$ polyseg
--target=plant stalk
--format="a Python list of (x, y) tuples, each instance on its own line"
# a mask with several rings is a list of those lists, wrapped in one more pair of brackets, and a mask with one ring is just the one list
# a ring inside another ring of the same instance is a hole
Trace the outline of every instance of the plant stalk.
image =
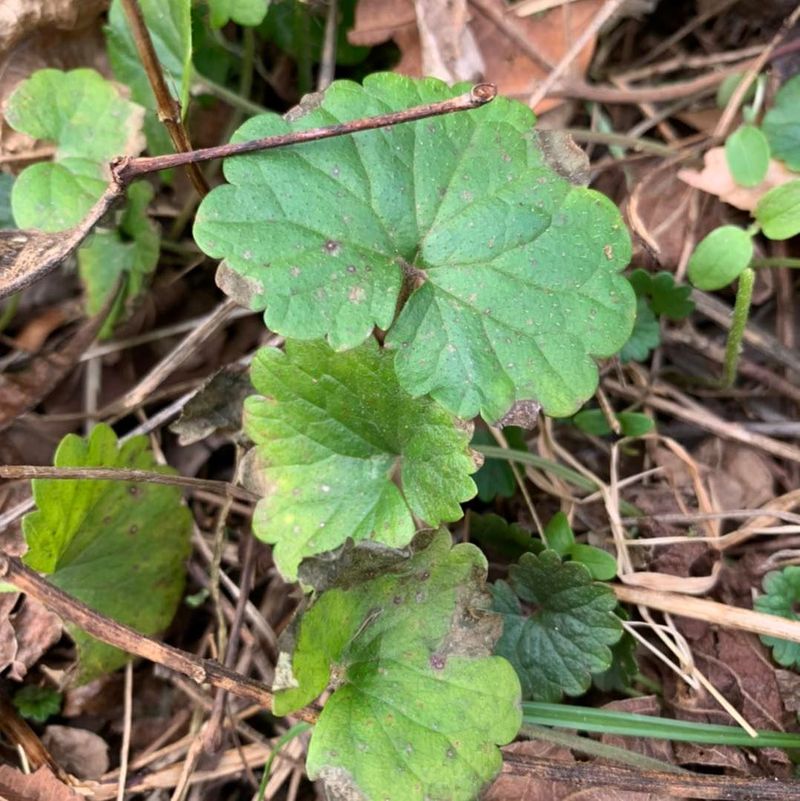
[[(138, 53), (157, 103), (159, 120), (164, 124), (176, 150), (180, 152), (192, 151), (191, 142), (182, 121), (180, 104), (172, 96), (169, 90), (148, 29), (137, 0), (121, 0)], [(186, 171), (195, 189), (202, 198), (208, 193), (209, 187), (196, 163), (186, 162)]]
[(732, 387), (735, 382), (744, 334), (749, 315), (755, 277), (755, 271), (748, 266), (739, 276), (738, 285), (732, 319), (732, 323), (727, 339), (722, 376), (720, 382), (721, 387), (727, 389)]

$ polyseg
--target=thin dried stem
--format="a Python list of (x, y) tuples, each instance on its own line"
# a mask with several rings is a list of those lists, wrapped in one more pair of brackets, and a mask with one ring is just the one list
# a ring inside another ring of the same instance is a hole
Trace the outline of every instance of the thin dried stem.
[(265, 137), (258, 139), (195, 150), (188, 152), (141, 158), (123, 157), (112, 162), (112, 174), (119, 183), (126, 185), (143, 175), (188, 164), (235, 156), (351, 134), (447, 114), (474, 109), (486, 104), (496, 97), (497, 88), (491, 83), (479, 83), (463, 95), (440, 102), (425, 104), (398, 111), (312, 129)]
[[(208, 684), (260, 704), (266, 708), (272, 708), (273, 694), (264, 685), (223, 666), (214, 660), (204, 659), (146, 636), (91, 609), (80, 601), (57, 588), (26, 566), (17, 558), (0, 555), (0, 578), (37, 600), (47, 608), (103, 642), (187, 676), (198, 684)], [(296, 718), (316, 723), (318, 712), (306, 708), (293, 713)]]
[(183, 476), (146, 470), (111, 468), (58, 467), (26, 465), (0, 465), (0, 478), (10, 479), (89, 480), (105, 480), (150, 483), (200, 489), (231, 498), (235, 497), (250, 501), (257, 500), (258, 496), (243, 488), (237, 487), (229, 482)]

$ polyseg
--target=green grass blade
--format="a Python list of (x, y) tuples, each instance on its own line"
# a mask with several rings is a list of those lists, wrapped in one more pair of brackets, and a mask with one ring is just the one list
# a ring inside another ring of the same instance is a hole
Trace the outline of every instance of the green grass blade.
[(800, 748), (800, 734), (771, 731), (759, 731), (756, 739), (739, 727), (669, 719), (636, 714), (559, 704), (527, 702), (523, 704), (523, 725), (545, 725), (585, 731), (635, 737), (648, 737), (703, 744), (755, 747)]
[[(489, 458), (498, 459), (525, 464), (557, 476), (588, 492), (596, 492), (601, 488), (592, 480), (572, 469), (549, 459), (527, 452), (487, 445), (474, 445), (473, 450), (477, 451)], [(626, 516), (641, 516), (642, 512), (633, 505), (621, 500), (620, 508)]]

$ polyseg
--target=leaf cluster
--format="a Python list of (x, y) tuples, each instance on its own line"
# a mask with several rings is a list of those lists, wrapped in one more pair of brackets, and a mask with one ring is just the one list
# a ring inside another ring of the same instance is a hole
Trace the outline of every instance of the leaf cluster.
[[(613, 577), (617, 565), (607, 553), (576, 541), (564, 515), (553, 517), (542, 543), (499, 518), (475, 523), (476, 539), (501, 541), (519, 559), (506, 582), (486, 590), (487, 560), (474, 545), (456, 545), (440, 525), (462, 518), (462, 504), (479, 492), (484, 501), (513, 492), (513, 477), (506, 463), (480, 466), (470, 447), (473, 417), (503, 425), (530, 418), (532, 408), (556, 416), (571, 416), (597, 387), (597, 359), (616, 353), (631, 335), (637, 303), (674, 319), (687, 312), (687, 295), (665, 275), (622, 277), (632, 247), (619, 213), (607, 197), (566, 180), (557, 153), (541, 144), (528, 106), (502, 98), (473, 111), (227, 160), (224, 183), (202, 200), (194, 226), (195, 241), (206, 254), (221, 260), (217, 282), (228, 295), (263, 314), (269, 329), (287, 338), (284, 349), (264, 348), (254, 358), (249, 377), (256, 392), (245, 401), (241, 427), (253, 446), (244, 460), (243, 481), (261, 497), (252, 523), (255, 535), (272, 545), (276, 566), (286, 580), (299, 580), (309, 597), (285, 640), (277, 668), (275, 714), (288, 715), (332, 688), (310, 743), (307, 770), (336, 797), (465, 799), (474, 798), (500, 768), (499, 746), (512, 740), (520, 726), (520, 679), (526, 697), (552, 699), (585, 691), (592, 675), (609, 670), (621, 631), (610, 590), (595, 581)], [(183, 593), (192, 519), (175, 486), (70, 478), (33, 481), (37, 509), (23, 520), (27, 565), (94, 609), (147, 635), (168, 627)], [(54, 162), (27, 168), (9, 190), (15, 224), (57, 232), (75, 225), (103, 193), (112, 156), (166, 152), (170, 147), (120, 2), (113, 0), (105, 30), (111, 67), (131, 95), (91, 70), (41, 71), (22, 84), (9, 101), (7, 118), (16, 129), (56, 144)], [(233, 21), (292, 47), (286, 9), (253, 0), (210, 0), (193, 14), (188, 0), (139, 0), (159, 60), (184, 112), (198, 72), (192, 41), (217, 42), (215, 31)], [(101, 333), (110, 336), (128, 301), (140, 294), (159, 258), (160, 237), (146, 213), (154, 191), (145, 183), (130, 186), (124, 207), (78, 251), (89, 312), (103, 307), (121, 275), (127, 283)], [(457, 96), (467, 87), (374, 73), (361, 84), (341, 80), (285, 117), (269, 113), (250, 118), (232, 137), (234, 142), (337, 123)], [(55, 452), (55, 467), (165, 471), (141, 437), (121, 442), (107, 425), (97, 425), (86, 439), (69, 434)], [(84, 682), (123, 664), (129, 657), (69, 625), (79, 656), (74, 678)], [(213, 404), (222, 429), (237, 428), (239, 416), (220, 401)], [(26, 709), (41, 716), (56, 711), (55, 700), (30, 696)], [(619, 416), (629, 431), (645, 431), (641, 416)], [(521, 429), (505, 428), (513, 447), (526, 449)], [(342, 58), (360, 60), (359, 48), (342, 49)], [(190, 415), (183, 422), (188, 437), (197, 435)], [(237, 380), (235, 398), (248, 390)]]

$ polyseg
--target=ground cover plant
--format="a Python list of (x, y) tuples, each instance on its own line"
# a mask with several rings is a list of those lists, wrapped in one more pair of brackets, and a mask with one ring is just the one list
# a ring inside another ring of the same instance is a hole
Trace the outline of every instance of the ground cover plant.
[[(799, 640), (793, 545), (799, 451), (778, 425), (798, 402), (790, 297), (775, 296), (777, 336), (752, 324), (752, 309), (772, 298), (770, 280), (792, 290), (792, 238), (798, 234), (796, 77), (780, 81), (767, 72), (800, 12), (774, 24), (760, 56), (744, 55), (700, 85), (717, 92), (713, 131), (698, 124), (691, 88), (665, 116), (643, 107), (667, 144), (622, 129), (634, 91), (627, 82), (594, 88), (581, 77), (601, 25), (655, 36), (666, 20), (635, 21), (614, 0), (523, 10), (514, 18), (482, 0), (465, 18), (434, 3), (413, 8), (414, 36), (390, 23), (376, 36), (371, 1), (328, 4), (113, 0), (109, 9), (83, 10), (101, 44), (99, 70), (63, 55), (29, 71), (6, 92), (2, 113), (14, 150), (0, 184), (0, 286), (5, 373), (0, 379), (5, 497), (0, 555), (0, 795), (122, 797), (167, 788), (176, 801), (200, 792), (232, 798), (504, 799), (548, 781), (587, 783), (631, 797), (658, 779), (679, 797), (788, 797), (798, 736), (792, 688)], [(590, 160), (563, 131), (542, 124), (534, 110), (589, 115), (572, 136), (604, 150)], [(663, 173), (686, 190), (660, 225)], [(494, 62), (496, 36), (521, 48), (515, 64)], [(531, 51), (544, 42), (555, 49), (544, 75)], [(169, 778), (150, 756), (164, 751), (181, 768)], [(663, 239), (683, 214), (685, 242)], [(695, 126), (701, 135), (678, 140), (676, 125)], [(752, 214), (753, 222), (724, 211), (723, 201)], [(585, 98), (588, 109), (569, 108), (564, 97)], [(713, 435), (702, 444), (679, 426)], [(122, 693), (108, 712), (96, 700)], [(720, 298), (736, 282), (733, 309)], [(703, 217), (702, 192), (717, 214)], [(768, 427), (736, 421), (743, 412)], [(723, 327), (713, 334), (698, 313)]]

